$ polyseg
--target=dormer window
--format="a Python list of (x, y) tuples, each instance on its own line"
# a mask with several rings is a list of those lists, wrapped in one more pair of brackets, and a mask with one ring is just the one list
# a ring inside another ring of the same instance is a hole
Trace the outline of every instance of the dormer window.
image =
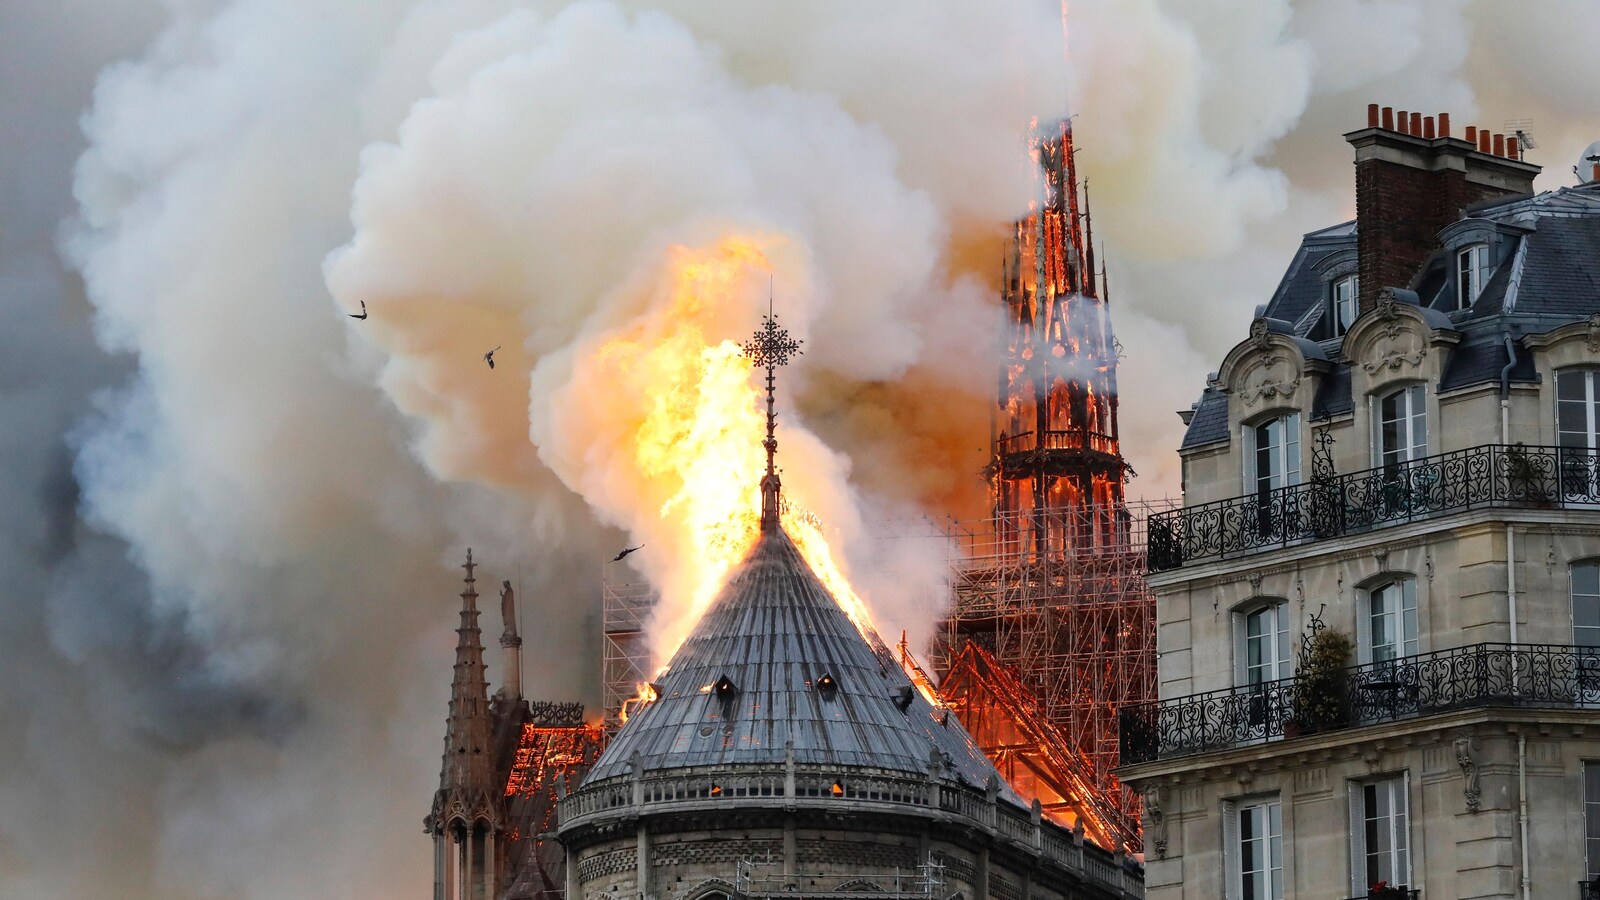
[(1488, 245), (1484, 243), (1477, 243), (1466, 246), (1457, 252), (1457, 298), (1456, 309), (1466, 309), (1471, 307), (1480, 294), (1488, 276)]
[(1331, 324), (1331, 335), (1335, 337), (1343, 336), (1354, 322), (1357, 314), (1358, 275), (1350, 274), (1334, 281), (1330, 287), (1329, 308), (1329, 320)]

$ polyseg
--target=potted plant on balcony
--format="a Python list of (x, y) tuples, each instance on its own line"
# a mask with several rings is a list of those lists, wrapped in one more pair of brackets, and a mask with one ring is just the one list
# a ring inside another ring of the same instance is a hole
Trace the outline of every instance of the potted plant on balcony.
[(1348, 668), (1353, 647), (1349, 637), (1338, 631), (1326, 627), (1318, 616), (1313, 616), (1308, 634), (1303, 636), (1292, 694), (1293, 712), (1290, 723), (1299, 734), (1308, 734), (1340, 727), (1348, 723), (1350, 715)]
[(1380, 880), (1371, 886), (1367, 900), (1405, 900), (1407, 893), (1405, 889), (1399, 886), (1391, 885), (1386, 880)]
[(1553, 499), (1553, 485), (1548, 483), (1544, 475), (1530, 458), (1525, 444), (1519, 442), (1506, 449), (1506, 474), (1511, 500), (1519, 500), (1541, 505), (1549, 505)]

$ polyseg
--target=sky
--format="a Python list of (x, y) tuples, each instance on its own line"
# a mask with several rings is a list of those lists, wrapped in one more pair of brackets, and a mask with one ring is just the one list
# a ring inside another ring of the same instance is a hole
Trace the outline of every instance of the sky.
[[(525, 683), (538, 696), (596, 701), (598, 573), (617, 548), (645, 541), (621, 575), (675, 585), (688, 552), (659, 521), (660, 479), (626, 452), (667, 391), (601, 351), (686, 338), (666, 284), (737, 235), (772, 275), (736, 268), (702, 322), (712, 340), (743, 337), (763, 312), (769, 283), (807, 352), (789, 371), (781, 434), (796, 495), (828, 522), (883, 633), (927, 627), (940, 574), (922, 549), (862, 557), (873, 522), (966, 513), (979, 494), (992, 370), (986, 354), (999, 235), (1037, 190), (1021, 152), (1029, 120), (1072, 114), (1121, 343), (1121, 425), (1137, 496), (1176, 495), (1178, 417), (1278, 283), (1300, 234), (1353, 217), (1351, 151), (1340, 135), (1364, 126), (1369, 101), (1492, 128), (1531, 119), (1542, 190), (1572, 183), (1571, 165), (1600, 131), (1591, 96), (1600, 76), (1581, 0), (1072, 1), (1069, 9), (1043, 2), (790, 5), (388, 0), (336, 5), (308, 0), (22, 0), (0, 12), (0, 387), (0, 843), (0, 897), (204, 900), (423, 891), (432, 857), (420, 827), (437, 776), (462, 555), (471, 545), (488, 581), (515, 580), (524, 605)], [(503, 345), (492, 374), (480, 354)]]

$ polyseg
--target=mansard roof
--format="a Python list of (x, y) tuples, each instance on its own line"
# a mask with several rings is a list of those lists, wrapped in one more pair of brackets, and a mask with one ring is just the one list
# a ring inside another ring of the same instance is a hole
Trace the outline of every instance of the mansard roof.
[(993, 779), (1002, 785), (1002, 795), (1018, 802), (952, 714), (936, 709), (918, 692), (876, 634), (865, 637), (807, 565), (789, 536), (779, 527), (767, 529), (655, 683), (659, 698), (634, 713), (613, 739), (591, 771), (586, 784), (629, 773), (630, 760), (637, 759), (643, 771), (722, 765), (785, 764), (790, 742), (796, 764), (884, 769), (924, 777), (936, 756), (947, 776), (981, 789)]

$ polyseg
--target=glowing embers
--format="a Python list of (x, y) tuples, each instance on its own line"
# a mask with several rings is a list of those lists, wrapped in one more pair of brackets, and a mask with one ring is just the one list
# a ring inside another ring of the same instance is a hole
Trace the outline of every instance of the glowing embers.
[(816, 680), (815, 685), (816, 690), (823, 700), (828, 701), (832, 701), (837, 697), (838, 689), (838, 682), (829, 674), (824, 674)]
[(831, 796), (837, 798), (843, 797), (845, 793), (845, 789), (841, 781), (836, 780), (831, 786), (830, 791)]
[(731, 704), (738, 692), (738, 687), (728, 676), (723, 675), (714, 684), (711, 689), (719, 701), (725, 704)]

